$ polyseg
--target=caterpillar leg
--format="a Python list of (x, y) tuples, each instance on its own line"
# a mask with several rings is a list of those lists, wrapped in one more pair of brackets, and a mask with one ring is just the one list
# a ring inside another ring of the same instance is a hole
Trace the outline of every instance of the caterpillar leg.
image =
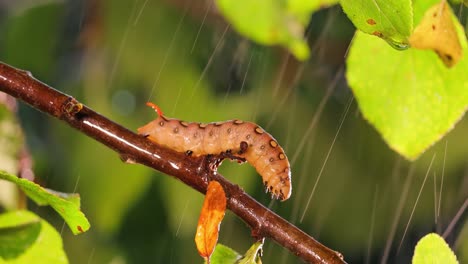
[(226, 152), (223, 152), (218, 155), (223, 159), (227, 159), (226, 158), (231, 160), (236, 161), (239, 163), (243, 163), (246, 162), (246, 159), (242, 157), (234, 155), (231, 150), (227, 150)]

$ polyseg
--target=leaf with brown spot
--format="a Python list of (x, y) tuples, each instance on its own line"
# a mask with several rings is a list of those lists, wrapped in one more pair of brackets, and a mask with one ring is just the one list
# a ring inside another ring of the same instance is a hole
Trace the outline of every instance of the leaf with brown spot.
[(197, 230), (195, 237), (195, 241), (199, 254), (209, 262), (209, 258), (213, 252), (218, 239), (220, 223), (224, 217), (226, 208), (226, 198), (225, 193), (221, 185), (216, 181), (211, 181), (208, 186), (198, 223)]
[(358, 29), (368, 34), (371, 34), (383, 39), (394, 48), (398, 50), (403, 50), (408, 48), (408, 39), (413, 29), (413, 11), (412, 6), (415, 1), (407, 0), (364, 0), (360, 1), (350, 0), (340, 0), (339, 2), (344, 12), (355, 26)]
[(71, 194), (59, 192), (44, 188), (37, 184), (26, 179), (19, 178), (13, 175), (0, 170), (0, 179), (6, 180), (14, 183), (22, 189), (28, 197), (40, 206), (50, 205), (66, 222), (73, 234), (77, 235), (87, 231), (90, 227), (90, 223), (84, 214), (80, 209), (80, 198), (79, 194), (71, 193)]
[(413, 48), (434, 50), (447, 67), (451, 67), (457, 63), (462, 57), (462, 48), (452, 19), (453, 15), (452, 11), (446, 1), (442, 1), (441, 3), (437, 3), (426, 11), (421, 21), (412, 34), (409, 40), (410, 43)]
[(367, 24), (371, 25), (375, 25), (376, 23), (377, 22), (373, 19), (368, 19), (366, 20)]

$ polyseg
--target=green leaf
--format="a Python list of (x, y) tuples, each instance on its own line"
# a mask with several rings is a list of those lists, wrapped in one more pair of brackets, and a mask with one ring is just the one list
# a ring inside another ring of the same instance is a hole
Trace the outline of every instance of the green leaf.
[(467, 44), (463, 30), (457, 21), (456, 25), (459, 37), (462, 41), (463, 52), (464, 56), (457, 65), (450, 69), (445, 66), (433, 51), (424, 51), (412, 49), (402, 52), (390, 48), (377, 38), (360, 32), (356, 33), (347, 61), (347, 80), (357, 100), (364, 117), (378, 130), (390, 147), (409, 159), (415, 159), (427, 148), (438, 140), (451, 129), (462, 117), (468, 106), (468, 76), (465, 71), (468, 67)]
[[(270, 45), (278, 44), (288, 48), (299, 60), (306, 60), (309, 56), (309, 50), (306, 42), (303, 37), (305, 27), (308, 21), (304, 21), (305, 19), (303, 13), (299, 17), (289, 12), (285, 1), (258, 0), (254, 1), (246, 0), (217, 0), (217, 5), (222, 14), (224, 15), (237, 31), (244, 35), (261, 44)], [(298, 4), (292, 4), (293, 8)]]
[(28, 180), (19, 178), (0, 170), (0, 178), (17, 184), (30, 198), (40, 205), (49, 205), (60, 214), (74, 234), (79, 234), (85, 232), (90, 228), (90, 224), (84, 214), (80, 210), (80, 199), (78, 194), (68, 194), (52, 191), (44, 188), (35, 183)]
[(210, 259), (210, 263), (213, 264), (233, 264), (237, 262), (242, 256), (238, 253), (232, 249), (224, 245), (218, 243), (216, 246), (215, 250), (211, 256)]
[(260, 263), (259, 252), (262, 248), (263, 244), (260, 240), (252, 245), (243, 257), (238, 253), (232, 249), (224, 245), (217, 243), (215, 250), (211, 256), (210, 261), (211, 264), (255, 264)]
[[(16, 258), (33, 245), (33, 244), (37, 239), (39, 235), (41, 227), (39, 220), (15, 223), (8, 223), (11, 224), (15, 224), (12, 226), (6, 226), (0, 227), (0, 256), (5, 259), (11, 259)], [(0, 222), (0, 225), (5, 225), (5, 222)]]
[(419, 240), (416, 246), (414, 255), (412, 261), (413, 264), (436, 264), (438, 263), (443, 264), (458, 264), (457, 258), (453, 252), (447, 244), (442, 237), (435, 233), (430, 233)]
[(63, 249), (62, 240), (58, 232), (49, 224), (31, 212), (25, 211), (14, 211), (9, 213), (0, 214), (0, 264), (6, 263), (11, 264), (16, 263), (20, 264), (25, 263), (46, 264), (58, 264), (69, 263)]
[(239, 261), (239, 264), (255, 264), (259, 262), (261, 263), (259, 254), (258, 254), (261, 249), (262, 249), (263, 245), (263, 241), (258, 241), (252, 245), (246, 253), (243, 259)]
[(361, 1), (345, 0), (341, 0), (340, 3), (344, 11), (356, 27), (363, 32), (380, 37), (387, 41), (391, 46), (397, 49), (403, 49), (408, 48), (408, 38), (412, 32), (413, 24), (412, 0), (367, 0)]

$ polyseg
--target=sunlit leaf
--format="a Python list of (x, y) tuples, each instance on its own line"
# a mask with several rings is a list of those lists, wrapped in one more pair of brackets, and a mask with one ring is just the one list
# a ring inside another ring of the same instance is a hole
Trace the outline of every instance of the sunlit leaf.
[(209, 259), (213, 252), (218, 239), (220, 223), (224, 217), (226, 206), (226, 198), (225, 193), (221, 185), (216, 181), (211, 181), (208, 186), (206, 195), (200, 215), (195, 238), (195, 242), (199, 253), (204, 259)]
[(415, 159), (426, 149), (433, 144), (452, 128), (463, 116), (468, 106), (468, 77), (466, 69), (468, 69), (468, 60), (466, 54), (467, 44), (462, 27), (457, 23), (458, 36), (463, 40), (464, 55), (457, 65), (449, 69), (443, 64), (434, 52), (412, 49), (402, 52), (391, 49), (380, 40), (372, 36), (358, 32), (355, 36), (347, 60), (347, 79), (359, 104), (360, 109), (366, 119), (378, 130), (390, 147), (409, 159)]
[[(226, 246), (221, 244), (217, 244), (215, 249), (213, 253), (210, 258), (210, 264), (233, 264), (237, 263), (238, 260), (242, 258), (242, 257), (239, 253), (232, 249)], [(206, 260), (205, 263), (207, 263)]]
[(0, 263), (17, 264), (29, 263), (42, 264), (60, 264), (69, 263), (63, 249), (62, 240), (58, 232), (49, 224), (31, 212), (25, 211), (14, 211), (9, 213), (0, 214)]
[(308, 21), (303, 22), (305, 16), (298, 17), (293, 14), (288, 12), (286, 3), (283, 1), (259, 0), (254, 1), (246, 0), (217, 0), (217, 5), (222, 14), (225, 16), (237, 31), (259, 43), (267, 45), (271, 45), (278, 44), (286, 47), (299, 59), (303, 60), (308, 58), (309, 54), (309, 50), (306, 42), (304, 39), (304, 30)]
[(420, 49), (427, 49), (434, 50), (446, 65), (450, 67), (456, 64), (462, 58), (462, 50), (452, 18), (453, 14), (451, 9), (445, 1), (440, 2), (442, 3), (438, 3), (425, 12), (425, 14), (421, 22), (415, 29), (410, 38), (410, 43), (412, 47)]
[(432, 264), (436, 263), (445, 264), (458, 264), (457, 258), (453, 252), (442, 237), (434, 233), (432, 233), (427, 235), (420, 239), (416, 246), (412, 261), (413, 264)]
[(244, 257), (240, 262), (239, 260), (239, 264), (256, 264), (261, 263), (260, 257), (259, 254), (263, 246), (263, 241), (258, 241), (252, 245), (246, 253)]
[(0, 178), (17, 184), (30, 198), (40, 205), (49, 205), (60, 214), (74, 234), (79, 234), (85, 232), (90, 228), (90, 224), (84, 214), (80, 210), (80, 200), (78, 194), (71, 194), (61, 193), (45, 189), (37, 184), (28, 180), (19, 178), (15, 176), (2, 171), (0, 171)]
[(399, 49), (403, 49), (408, 48), (408, 39), (412, 31), (413, 25), (412, 0), (367, 0), (361, 1), (345, 0), (341, 0), (340, 3), (344, 11), (356, 27), (363, 32), (377, 36), (385, 40), (393, 47)]

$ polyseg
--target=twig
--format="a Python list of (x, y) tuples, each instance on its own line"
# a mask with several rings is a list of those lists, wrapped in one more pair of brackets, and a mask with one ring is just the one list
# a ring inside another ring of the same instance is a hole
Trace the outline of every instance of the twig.
[(238, 186), (231, 183), (218, 173), (212, 174), (204, 165), (204, 157), (190, 157), (184, 154), (164, 148), (111, 121), (83, 105), (73, 98), (60, 92), (33, 78), (29, 72), (17, 69), (0, 62), (0, 90), (13, 96), (38, 109), (66, 122), (70, 125), (119, 153), (123, 160), (127, 162), (136, 162), (173, 176), (202, 193), (206, 192), (208, 178), (217, 180), (224, 187), (228, 200), (228, 208), (246, 222), (251, 228), (255, 237), (269, 237), (298, 256), (305, 261), (311, 263), (346, 263), (341, 254), (328, 248), (259, 203), (247, 194)]

